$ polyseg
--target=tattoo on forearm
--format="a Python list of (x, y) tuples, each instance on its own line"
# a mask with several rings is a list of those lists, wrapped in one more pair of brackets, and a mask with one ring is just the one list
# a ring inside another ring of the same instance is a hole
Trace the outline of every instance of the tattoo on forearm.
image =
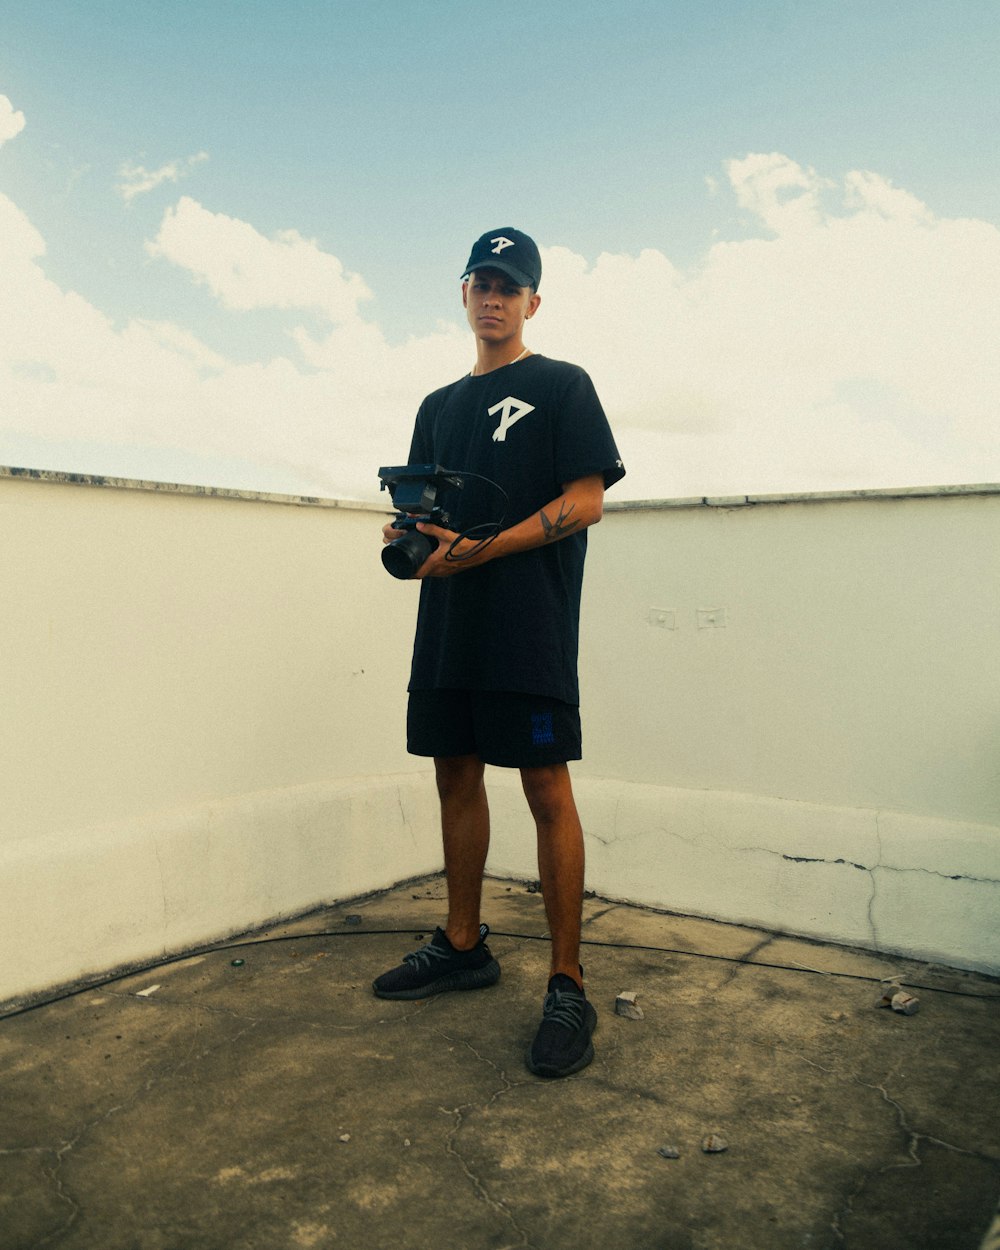
[(550, 520), (544, 509), (540, 510), (539, 514), (543, 530), (544, 530), (546, 543), (555, 541), (564, 537), (579, 525), (579, 519), (570, 520), (570, 516), (575, 509), (575, 504), (568, 505), (564, 502), (560, 506), (559, 514), (554, 521)]

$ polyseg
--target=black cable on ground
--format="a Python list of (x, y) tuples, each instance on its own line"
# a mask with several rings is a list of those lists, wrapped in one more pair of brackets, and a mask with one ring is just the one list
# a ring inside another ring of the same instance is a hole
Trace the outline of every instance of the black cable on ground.
[[(217, 953), (305, 939), (371, 936), (410, 936), (421, 926), (415, 925), (401, 929), (363, 929), (356, 927), (285, 934), (253, 939), (242, 939), (199, 948), (118, 972), (98, 981), (90, 982), (46, 999), (0, 1013), (0, 1023), (68, 1000), (88, 992), (96, 991), (131, 977), (145, 975), (187, 960)], [(697, 959), (725, 962), (751, 968), (758, 968), (860, 981), (875, 985), (881, 984), (885, 979), (855, 973), (831, 971), (716, 954), (641, 944), (603, 941), (583, 938), (580, 945), (616, 950), (641, 951)], [(926, 992), (976, 1000), (1000, 1002), (1000, 994), (981, 994), (941, 987), (900, 979), (899, 984)], [(491, 936), (531, 941), (551, 941), (546, 935), (491, 930)]]

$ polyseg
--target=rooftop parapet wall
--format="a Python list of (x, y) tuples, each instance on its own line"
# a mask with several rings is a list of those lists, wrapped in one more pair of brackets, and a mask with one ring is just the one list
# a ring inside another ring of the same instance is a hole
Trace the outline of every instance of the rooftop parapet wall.
[(982, 486), (614, 506), (593, 536), (585, 602), (582, 680), (586, 757), (579, 771), (578, 792), (606, 815), (591, 820), (590, 880), (599, 890), (612, 862), (621, 872), (613, 893), (642, 898), (653, 881), (675, 908), (996, 971), (1000, 961), (1000, 488)]
[(408, 660), (403, 642), (415, 612), (415, 587), (395, 585), (379, 565), (381, 512), (368, 503), (348, 506), (191, 487), (19, 474), (0, 474), (0, 518), (7, 592), (0, 600), (0, 637), (6, 662), (6, 712), (0, 727), (0, 758), (8, 771), (0, 841), (118, 820), (157, 810), (373, 771), (407, 771), (414, 767), (393, 728), (401, 719)]
[[(902, 499), (1000, 495), (1000, 483), (985, 483), (813, 492), (720, 496), (700, 496), (620, 501), (610, 498), (605, 502), (605, 511), (656, 511), (705, 507), (729, 507), (755, 505)], [(205, 498), (221, 498), (296, 506), (391, 512), (391, 508), (378, 502), (337, 499), (317, 496), (290, 495), (195, 484), (186, 484), (0, 465), (0, 478), (120, 490), (135, 490), (170, 495), (186, 495)]]
[(962, 821), (1000, 822), (1000, 486), (969, 487), (616, 506), (593, 536), (584, 610), (586, 661), (581, 669), (588, 712), (588, 761), (599, 759), (602, 774), (643, 783), (760, 794), (815, 803), (882, 808)]
[[(428, 765), (404, 752), (405, 690), (417, 588), (388, 578), (378, 560), (382, 505), (0, 468), (0, 525), (8, 590), (0, 601), (0, 637), (6, 688), (0, 730), (0, 873), (8, 884), (0, 1000), (220, 936), (437, 868), (440, 852)], [(613, 503), (591, 538), (581, 643), (585, 757), (575, 772), (589, 843), (590, 884), (609, 896), (1000, 972), (1000, 664), (1000, 486)], [(492, 871), (533, 878), (536, 853), (515, 778), (497, 773)]]

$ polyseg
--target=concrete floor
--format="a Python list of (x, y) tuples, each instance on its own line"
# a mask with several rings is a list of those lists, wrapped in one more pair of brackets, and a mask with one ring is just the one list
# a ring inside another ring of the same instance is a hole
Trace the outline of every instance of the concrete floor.
[[(990, 1223), (1000, 1186), (1000, 984), (976, 975), (591, 899), (585, 905), (587, 989), (600, 1014), (594, 1064), (573, 1078), (547, 1083), (529, 1075), (521, 1058), (539, 1017), (548, 956), (541, 898), (522, 884), (489, 881), (485, 913), (504, 975), (496, 988), (407, 1004), (374, 999), (368, 982), (428, 936), (443, 914), (443, 883), (433, 878), (334, 908), (247, 940), (280, 939), (191, 957), (0, 1021), (0, 1247), (4, 1250), (295, 1250), (299, 1248), (425, 1250), (564, 1250), (613, 1246), (628, 1250), (840, 1250), (975, 1250)], [(897, 976), (921, 1001), (914, 1017), (874, 1007), (880, 978)], [(613, 1014), (621, 990), (637, 991), (642, 1021)], [(729, 1139), (725, 1153), (704, 1154), (699, 1143), (711, 1131)]]

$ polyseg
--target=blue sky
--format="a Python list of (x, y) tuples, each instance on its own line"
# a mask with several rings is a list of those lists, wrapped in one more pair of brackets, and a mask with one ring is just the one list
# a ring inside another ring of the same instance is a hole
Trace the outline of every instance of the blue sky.
[[(0, 320), (0, 463), (364, 497), (378, 463), (398, 460), (421, 395), (467, 368), (473, 353), (458, 303), (458, 279), (470, 242), (484, 229), (513, 224), (535, 235), (546, 261), (536, 348), (578, 361), (594, 374), (631, 471), (619, 498), (999, 480), (996, 277), (999, 273), (1000, 5), (991, 0), (807, 3), (511, 3), (496, 9), (448, 0), (373, 3), (50, 0), (9, 5), (0, 25), (0, 169), (7, 297)], [(926, 364), (933, 345), (943, 345), (936, 374)]]

